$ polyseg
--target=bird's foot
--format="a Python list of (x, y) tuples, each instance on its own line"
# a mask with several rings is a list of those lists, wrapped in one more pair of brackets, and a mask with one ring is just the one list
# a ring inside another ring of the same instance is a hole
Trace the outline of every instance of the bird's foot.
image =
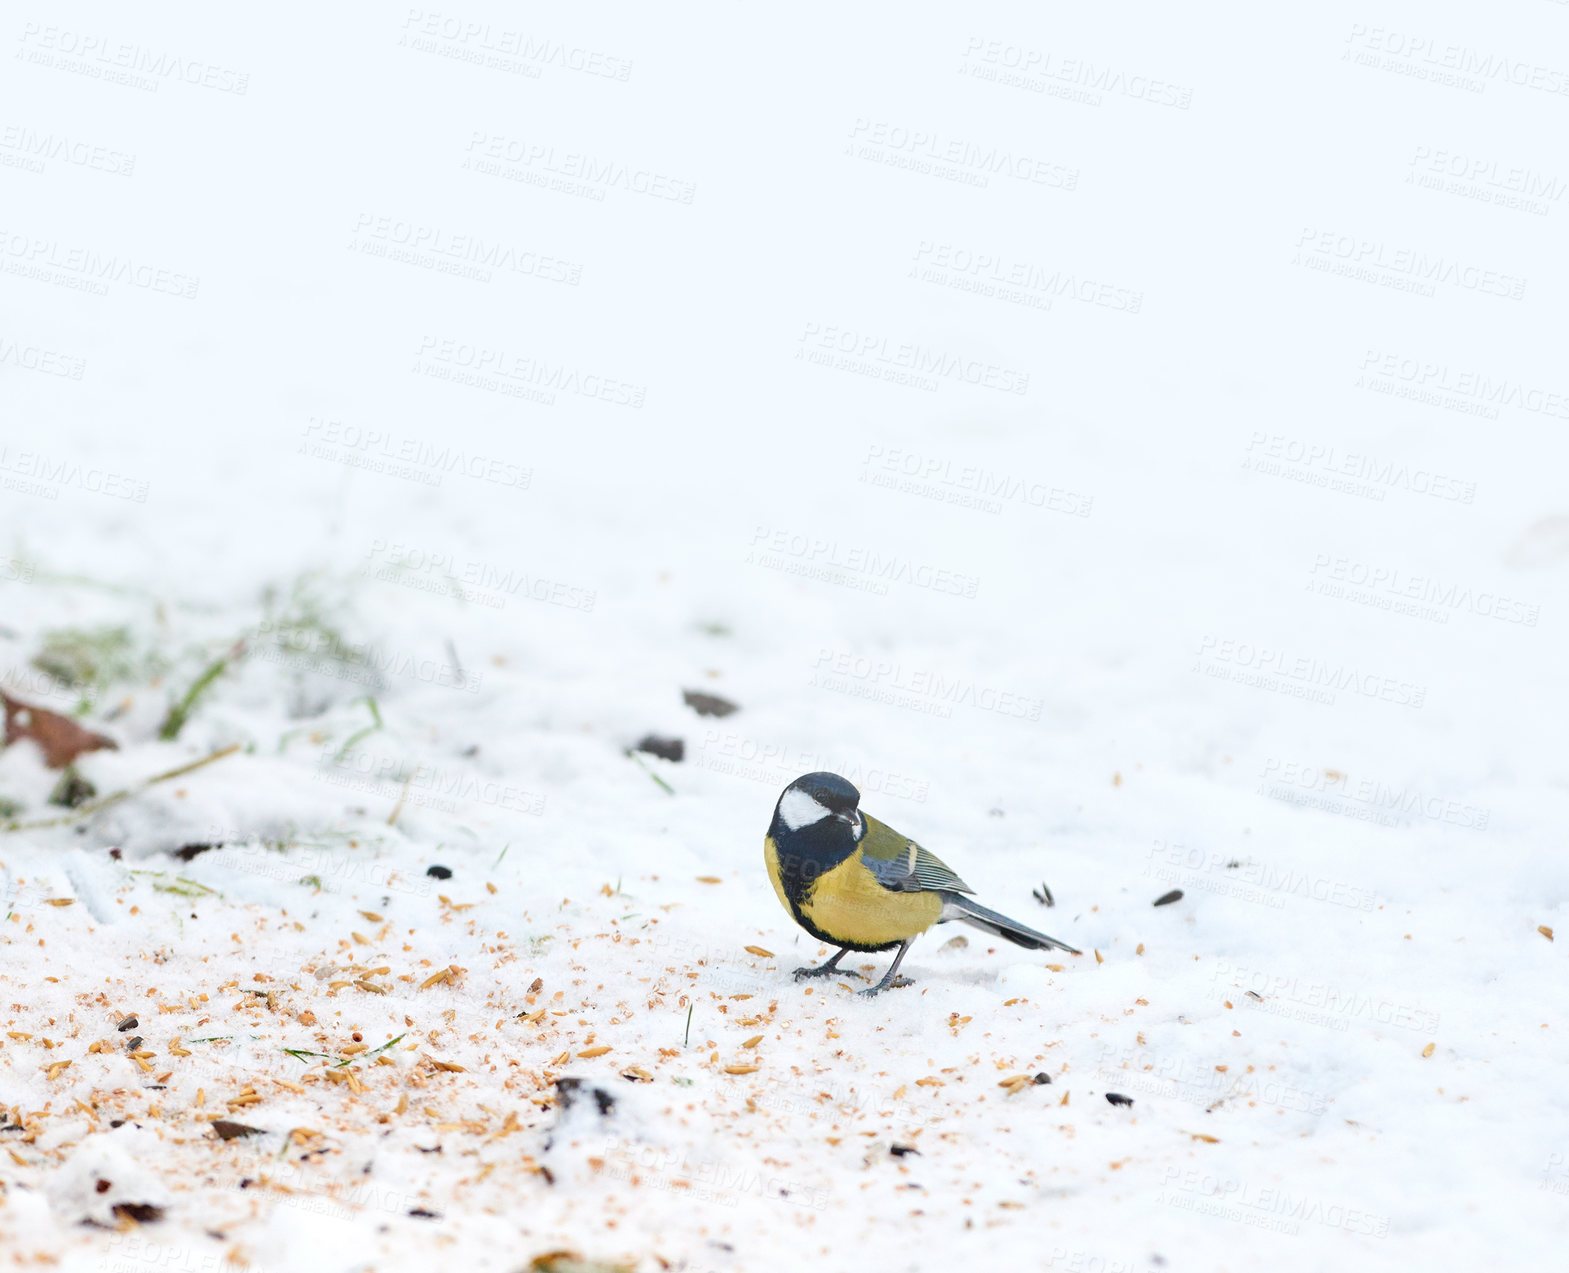
[(912, 979), (902, 976), (897, 976), (890, 980), (886, 980), (873, 987), (856, 992), (864, 996), (874, 996), (886, 989), (907, 987), (913, 984)]
[(852, 970), (834, 967), (831, 963), (822, 966), (814, 967), (802, 967), (794, 970), (793, 976), (796, 981), (800, 981), (812, 978), (837, 975), (865, 979), (863, 975)]

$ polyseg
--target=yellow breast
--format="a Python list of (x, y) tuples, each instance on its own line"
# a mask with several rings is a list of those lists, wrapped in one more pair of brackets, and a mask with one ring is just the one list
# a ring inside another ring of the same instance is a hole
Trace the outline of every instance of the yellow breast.
[(765, 837), (765, 860), (771, 882), (784, 909), (793, 916), (793, 912), (782, 884), (777, 847), (772, 837)]
[(811, 924), (830, 939), (857, 946), (878, 947), (900, 942), (924, 932), (938, 920), (943, 905), (940, 896), (930, 892), (894, 893), (883, 887), (862, 861), (862, 848), (844, 862), (816, 879), (801, 907)]

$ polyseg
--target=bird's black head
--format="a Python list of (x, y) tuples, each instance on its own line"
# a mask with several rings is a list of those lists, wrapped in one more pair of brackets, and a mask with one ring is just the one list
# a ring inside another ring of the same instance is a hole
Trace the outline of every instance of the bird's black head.
[(814, 932), (798, 907), (802, 900), (810, 895), (818, 880), (854, 854), (867, 826), (858, 808), (859, 791), (841, 776), (826, 771), (805, 774), (787, 787), (777, 803), (768, 834), (778, 886), (789, 900), (797, 920)]
[(789, 831), (799, 831), (832, 818), (848, 827), (856, 841), (864, 831), (864, 821), (858, 809), (860, 793), (850, 782), (841, 776), (830, 772), (813, 772), (798, 778), (783, 792), (776, 808), (776, 821), (782, 822)]

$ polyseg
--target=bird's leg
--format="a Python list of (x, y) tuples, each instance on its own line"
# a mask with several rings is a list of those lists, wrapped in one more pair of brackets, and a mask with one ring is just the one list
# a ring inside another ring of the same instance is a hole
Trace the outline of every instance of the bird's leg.
[(912, 984), (909, 979), (897, 976), (897, 971), (905, 955), (913, 944), (913, 938), (902, 943), (888, 971), (882, 980), (876, 986), (857, 992), (863, 995), (873, 996), (888, 988), (904, 986)]
[(809, 978), (832, 975), (836, 972), (859, 978), (861, 974), (848, 970), (840, 970), (835, 967), (848, 951), (847, 947), (841, 949), (822, 965), (815, 967), (807, 967), (797, 968), (794, 972), (794, 978), (798, 981)]

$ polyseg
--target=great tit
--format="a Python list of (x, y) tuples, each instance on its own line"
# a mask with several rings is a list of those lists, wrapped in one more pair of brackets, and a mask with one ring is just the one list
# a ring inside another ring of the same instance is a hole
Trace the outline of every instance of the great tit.
[(896, 972), (915, 938), (936, 923), (959, 920), (1029, 949), (1059, 949), (1077, 955), (1080, 951), (971, 901), (972, 890), (931, 852), (859, 809), (860, 791), (840, 775), (814, 771), (795, 780), (782, 792), (764, 841), (765, 859), (774, 888), (785, 909), (812, 937), (841, 948), (822, 966), (795, 969), (795, 979), (831, 975), (848, 950), (874, 952), (899, 948), (882, 982), (860, 994), (874, 995), (891, 986), (910, 984)]

